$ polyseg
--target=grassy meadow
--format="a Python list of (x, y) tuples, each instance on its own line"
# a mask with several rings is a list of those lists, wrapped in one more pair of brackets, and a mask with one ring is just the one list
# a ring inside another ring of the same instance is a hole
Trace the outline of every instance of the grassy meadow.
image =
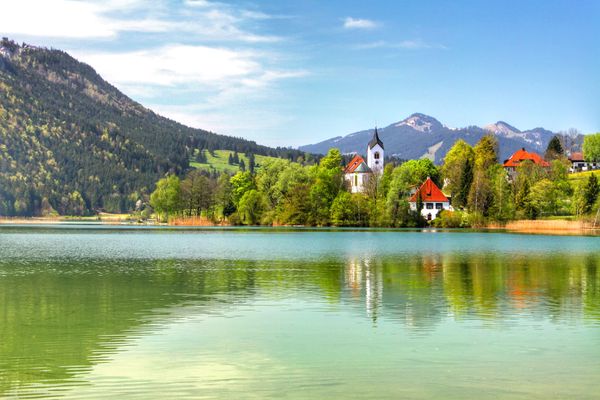
[[(201, 150), (203, 151), (207, 161), (206, 163), (199, 163), (192, 159), (189, 164), (194, 168), (210, 170), (214, 169), (218, 172), (223, 172), (234, 173), (239, 171), (239, 164), (232, 165), (228, 164), (229, 154), (233, 155), (235, 151), (225, 150), (214, 150), (214, 156), (206, 150)], [(274, 157), (259, 155), (255, 155), (256, 170), (258, 169), (263, 162), (269, 159), (277, 159)], [(248, 170), (249, 161), (244, 153), (238, 153), (240, 162), (243, 160)]]
[(587, 180), (592, 173), (594, 173), (599, 179), (600, 177), (600, 170), (595, 170), (597, 171), (586, 171), (574, 173), (568, 175), (569, 180), (576, 182), (584, 180)]

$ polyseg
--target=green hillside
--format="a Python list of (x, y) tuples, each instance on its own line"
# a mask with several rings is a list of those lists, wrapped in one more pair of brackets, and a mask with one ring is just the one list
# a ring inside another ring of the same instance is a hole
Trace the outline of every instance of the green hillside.
[(0, 42), (0, 216), (26, 216), (56, 214), (87, 215), (103, 211), (117, 213), (131, 211), (139, 199), (145, 200), (154, 189), (155, 182), (169, 172), (182, 176), (190, 167), (190, 159), (198, 149), (223, 149), (258, 155), (296, 159), (304, 154), (296, 150), (262, 146), (244, 139), (220, 135), (203, 130), (190, 128), (158, 115), (129, 98), (105, 81), (89, 66), (78, 61), (62, 51), (17, 44), (3, 38)]
[[(238, 153), (238, 156), (240, 163), (234, 164), (228, 164), (229, 157), (234, 155), (235, 151), (227, 150), (214, 150), (212, 153), (207, 150), (202, 150), (202, 153), (207, 162), (200, 162), (194, 161), (197, 159), (198, 151), (197, 149), (190, 161), (190, 166), (194, 168), (210, 171), (225, 172), (233, 174), (240, 170), (240, 166), (242, 160), (247, 170), (249, 167), (249, 158), (243, 153)], [(266, 160), (273, 159), (277, 159), (277, 157), (266, 156), (262, 155), (255, 155), (255, 169), (259, 169), (261, 164)]]

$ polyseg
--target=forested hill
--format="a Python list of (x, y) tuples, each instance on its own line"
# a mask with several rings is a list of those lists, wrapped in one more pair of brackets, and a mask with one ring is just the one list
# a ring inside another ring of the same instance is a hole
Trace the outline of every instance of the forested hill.
[(136, 201), (151, 192), (156, 181), (169, 172), (180, 174), (188, 169), (190, 156), (197, 149), (226, 149), (241, 152), (289, 158), (295, 158), (303, 153), (296, 150), (268, 148), (247, 140), (215, 134), (202, 130), (190, 128), (158, 115), (129, 98), (105, 81), (89, 66), (61, 51), (22, 45), (3, 39), (0, 43), (0, 216), (60, 214), (87, 214), (102, 210), (110, 212), (124, 212), (132, 209)]

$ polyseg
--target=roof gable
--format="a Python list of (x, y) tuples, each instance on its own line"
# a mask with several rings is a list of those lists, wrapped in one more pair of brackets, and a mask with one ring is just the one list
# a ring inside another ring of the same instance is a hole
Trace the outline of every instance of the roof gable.
[(449, 200), (432, 180), (428, 177), (427, 179), (415, 193), (410, 197), (409, 202), (416, 202), (419, 194), (423, 202), (449, 202)]
[(361, 156), (357, 154), (344, 169), (344, 173), (355, 173), (353, 172), (362, 173), (367, 173), (371, 172), (370, 168), (367, 165), (364, 160)]
[(503, 167), (517, 167), (522, 161), (529, 160), (535, 164), (539, 165), (543, 167), (548, 167), (551, 165), (547, 161), (543, 160), (541, 156), (536, 153), (532, 152), (528, 152), (523, 148), (512, 154), (511, 157), (504, 162)]
[(576, 161), (584, 161), (584, 157), (582, 152), (575, 152), (570, 155), (569, 160), (573, 162)]

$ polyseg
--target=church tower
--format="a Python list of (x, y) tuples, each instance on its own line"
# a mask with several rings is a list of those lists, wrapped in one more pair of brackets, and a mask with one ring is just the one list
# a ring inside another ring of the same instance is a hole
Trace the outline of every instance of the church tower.
[(374, 173), (379, 174), (383, 173), (384, 165), (384, 149), (383, 142), (379, 139), (377, 128), (375, 128), (373, 137), (368, 144), (367, 151), (367, 165)]

